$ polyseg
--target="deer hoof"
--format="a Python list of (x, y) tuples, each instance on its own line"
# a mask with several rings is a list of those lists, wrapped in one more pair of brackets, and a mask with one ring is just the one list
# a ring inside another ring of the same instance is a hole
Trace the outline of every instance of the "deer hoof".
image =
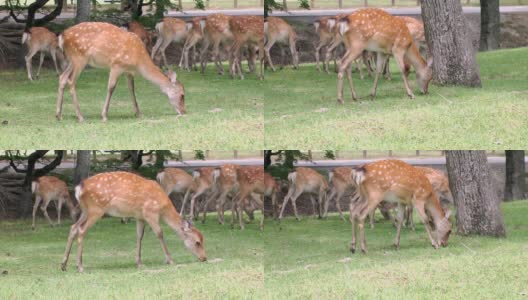
[(62, 271), (66, 271), (67, 270), (66, 265), (67, 264), (63, 263), (61, 265), (61, 269)]

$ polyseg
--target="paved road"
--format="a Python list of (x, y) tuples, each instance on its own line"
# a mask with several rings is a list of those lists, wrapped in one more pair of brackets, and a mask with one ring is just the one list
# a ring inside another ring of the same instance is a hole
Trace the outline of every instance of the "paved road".
[[(258, 8), (256, 9), (237, 9), (215, 10), (190, 10), (182, 12), (176, 11), (169, 11), (167, 16), (187, 18), (198, 16), (202, 16), (214, 13), (222, 13), (230, 15), (263, 15), (263, 8)], [(318, 9), (314, 10), (291, 10), (287, 12), (279, 11), (275, 11), (270, 15), (285, 17), (314, 17), (334, 15), (342, 13), (349, 13), (358, 9), (333, 9), (323, 10)], [(422, 10), (418, 7), (411, 7), (409, 8), (385, 8), (389, 13), (397, 15), (420, 15)], [(528, 12), (528, 6), (502, 6), (500, 9), (501, 13), (524, 13)], [(464, 7), (463, 10), (465, 14), (480, 14), (480, 7)], [(57, 19), (70, 19), (74, 17), (74, 13), (63, 13)], [(4, 12), (0, 12), (0, 19), (8, 15)], [(43, 15), (37, 14), (37, 19)]]

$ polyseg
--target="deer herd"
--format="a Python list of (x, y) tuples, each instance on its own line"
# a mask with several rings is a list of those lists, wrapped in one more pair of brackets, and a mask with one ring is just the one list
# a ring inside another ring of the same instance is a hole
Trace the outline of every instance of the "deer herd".
[[(49, 53), (53, 59), (57, 73), (61, 73), (59, 80), (56, 119), (61, 120), (64, 89), (68, 84), (78, 121), (83, 121), (75, 86), (80, 73), (87, 66), (110, 69), (106, 96), (101, 119), (106, 122), (111, 97), (120, 76), (126, 74), (135, 116), (141, 115), (135, 96), (134, 77), (137, 73), (161, 89), (178, 115), (185, 114), (185, 93), (183, 84), (178, 82), (174, 71), (162, 72), (154, 62), (160, 56), (165, 68), (170, 68), (165, 51), (172, 42), (183, 44), (178, 66), (185, 70), (197, 69), (196, 62), (199, 56), (201, 74), (205, 72), (208, 60), (214, 62), (218, 74), (224, 74), (223, 57), (229, 61), (229, 71), (231, 78), (245, 79), (242, 69), (242, 57), (246, 57), (250, 72), (257, 71), (256, 60), (258, 59), (258, 77), (263, 80), (263, 68), (265, 64), (275, 71), (270, 52), (271, 48), (277, 43), (287, 45), (291, 53), (293, 67), (298, 69), (299, 55), (296, 45), (298, 37), (293, 27), (284, 20), (276, 17), (250, 16), (232, 16), (218, 13), (196, 17), (186, 21), (178, 18), (166, 17), (155, 26), (154, 32), (147, 31), (140, 23), (133, 21), (118, 27), (108, 23), (88, 22), (75, 25), (57, 35), (42, 27), (33, 27), (23, 34), (22, 43), (27, 45), (28, 53), (25, 59), (29, 79), (33, 80), (31, 59), (40, 50), (40, 61), (36, 76), (39, 77), (45, 53)], [(410, 17), (393, 16), (381, 9), (367, 8), (347, 14), (321, 18), (313, 23), (319, 41), (315, 46), (316, 68), (320, 70), (320, 52), (324, 48), (323, 61), (324, 70), (329, 74), (329, 61), (333, 57), (338, 80), (337, 98), (339, 103), (343, 103), (343, 78), (346, 74), (353, 101), (358, 99), (351, 76), (352, 62), (355, 62), (361, 79), (363, 79), (362, 65), (366, 66), (369, 76), (375, 73), (373, 86), (370, 95), (375, 98), (380, 73), (390, 78), (388, 59), (392, 55), (400, 69), (407, 94), (411, 98), (415, 98), (408, 81), (411, 65), (415, 70), (417, 84), (422, 93), (427, 93), (432, 74), (430, 57), (425, 61), (419, 50), (426, 48), (423, 22)], [(339, 46), (344, 44), (346, 51), (339, 63), (335, 62)], [(283, 48), (280, 53), (284, 56)]]
[[(190, 221), (198, 219), (200, 210), (204, 213), (201, 222), (205, 223), (212, 201), (217, 212), (218, 223), (223, 225), (226, 205), (231, 207), (231, 229), (237, 217), (240, 229), (245, 229), (244, 212), (252, 221), (254, 210), (262, 211), (259, 227), (263, 231), (265, 202), (279, 223), (283, 218), (289, 201), (292, 205), (295, 218), (300, 220), (296, 202), (305, 193), (310, 200), (313, 215), (321, 219), (327, 217), (329, 206), (333, 200), (342, 221), (346, 220), (341, 209), (342, 199), (348, 199), (350, 215), (349, 220), (352, 225), (352, 239), (350, 250), (354, 253), (356, 249), (356, 224), (360, 231), (361, 249), (366, 254), (364, 222), (369, 215), (371, 227), (374, 227), (374, 213), (378, 208), (384, 217), (390, 220), (396, 228), (395, 247), (399, 247), (400, 235), (404, 222), (414, 230), (412, 213), (414, 208), (423, 224), (433, 247), (446, 246), (451, 231), (450, 210), (453, 203), (447, 176), (441, 171), (427, 167), (412, 166), (400, 160), (389, 159), (377, 161), (354, 167), (337, 167), (329, 171), (327, 178), (313, 168), (298, 167), (288, 174), (287, 181), (276, 179), (261, 166), (245, 166), (233, 164), (225, 164), (220, 166), (198, 168), (189, 173), (181, 168), (165, 168), (158, 173), (155, 181), (130, 172), (123, 171), (100, 173), (86, 179), (74, 188), (74, 200), (70, 195), (67, 184), (59, 178), (51, 176), (42, 176), (32, 182), (32, 191), (35, 196), (32, 227), (35, 231), (35, 216), (39, 205), (50, 225), (55, 226), (47, 212), (48, 204), (53, 200), (57, 209), (57, 224), (61, 224), (61, 207), (66, 204), (74, 223), (71, 227), (61, 268), (65, 270), (73, 242), (77, 238), (77, 264), (79, 272), (83, 271), (82, 256), (84, 235), (104, 215), (122, 218), (135, 218), (137, 222), (137, 242), (136, 265), (141, 266), (141, 243), (146, 222), (158, 238), (168, 264), (173, 263), (163, 237), (160, 220), (173, 230), (184, 243), (185, 247), (201, 261), (206, 261), (203, 235)], [(287, 191), (281, 203), (278, 198), (287, 187)], [(177, 193), (181, 199), (181, 206), (177, 207)]]

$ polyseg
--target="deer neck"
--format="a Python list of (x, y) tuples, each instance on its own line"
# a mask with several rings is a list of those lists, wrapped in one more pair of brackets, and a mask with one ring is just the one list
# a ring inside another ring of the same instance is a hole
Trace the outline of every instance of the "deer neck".
[(427, 206), (427, 208), (430, 213), (431, 217), (432, 217), (436, 227), (437, 228), (439, 227), (445, 218), (445, 214), (436, 195), (435, 196), (434, 191)]
[(150, 59), (143, 61), (138, 67), (139, 73), (146, 79), (159, 87), (163, 92), (167, 94), (172, 85), (170, 81)]
[(420, 72), (422, 74), (426, 71), (427, 67), (427, 64), (425, 60), (424, 60), (414, 42), (412, 42), (405, 55), (405, 56), (412, 65), (415, 68), (416, 72)]
[(167, 206), (167, 207), (163, 213), (162, 218), (167, 225), (172, 229), (181, 237), (183, 236), (183, 220), (174, 207), (175, 206), (169, 205), (171, 206)]

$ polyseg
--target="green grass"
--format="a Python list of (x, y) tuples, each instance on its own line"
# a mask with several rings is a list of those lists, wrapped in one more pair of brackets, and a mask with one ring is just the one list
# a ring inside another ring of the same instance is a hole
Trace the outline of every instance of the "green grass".
[(53, 71), (45, 70), (40, 80), (33, 82), (28, 81), (24, 69), (0, 71), (0, 122), (9, 123), (0, 126), (0, 144), (5, 149), (16, 148), (22, 145), (26, 148), (77, 149), (140, 149), (144, 148), (179, 149), (261, 149), (263, 144), (263, 101), (262, 84), (253, 73), (244, 80), (232, 80), (227, 76), (218, 76), (211, 67), (205, 75), (195, 72), (178, 71), (178, 78), (185, 87), (187, 116), (177, 117), (166, 97), (159, 89), (139, 76), (136, 76), (136, 94), (143, 117), (138, 120), (134, 115), (125, 76), (121, 78), (111, 100), (107, 124), (102, 123), (100, 116), (106, 95), (108, 75), (108, 71), (99, 69), (85, 69), (77, 83), (77, 89), (81, 110), (85, 118), (85, 123), (78, 123), (73, 108), (71, 97), (66, 90), (63, 106), (63, 120), (59, 122), (54, 118), (57, 93), (58, 79)]
[(506, 224), (508, 237), (504, 239), (481, 237), (464, 237), (452, 234), (447, 248), (436, 250), (432, 249), (421, 222), (414, 232), (404, 228), (402, 232), (400, 251), (391, 247), (395, 234), (395, 228), (387, 222), (377, 223), (375, 229), (366, 229), (366, 238), (369, 252), (366, 256), (360, 253), (352, 254), (348, 251), (351, 235), (351, 226), (334, 216), (328, 220), (316, 220), (306, 217), (299, 222), (289, 218), (280, 226), (267, 226), (265, 234), (265, 261), (264, 265), (266, 293), (269, 298), (287, 299), (372, 299), (519, 299), (528, 294), (528, 270), (525, 263), (528, 258), (528, 218), (528, 200), (502, 205)]
[(84, 244), (84, 274), (77, 274), (75, 267), (76, 244), (72, 249), (69, 268), (65, 273), (59, 267), (68, 233), (68, 226), (49, 228), (43, 219), (39, 219), (37, 231), (30, 231), (30, 220), (0, 222), (0, 299), (41, 299), (45, 298), (66, 299), (140, 299), (151, 298), (176, 299), (180, 298), (265, 299), (305, 298), (341, 299), (345, 298), (436, 299), (516, 299), (528, 293), (528, 268), (524, 265), (528, 258), (528, 200), (502, 204), (508, 238), (465, 237), (452, 234), (448, 247), (437, 250), (431, 248), (422, 224), (417, 223), (415, 232), (403, 228), (400, 250), (394, 250), (392, 246), (395, 230), (389, 222), (377, 221), (375, 229), (365, 229), (369, 255), (351, 254), (348, 249), (351, 233), (350, 226), (334, 215), (326, 220), (316, 220), (305, 216), (299, 223), (291, 218), (285, 218), (280, 226), (270, 219), (263, 234), (258, 231), (258, 222), (250, 223), (244, 232), (215, 224), (215, 215), (211, 215), (205, 225), (196, 225), (204, 233), (209, 263), (200, 263), (186, 251), (175, 235), (165, 227), (165, 237), (176, 265), (165, 266), (159, 243), (151, 232), (147, 230), (143, 244), (143, 269), (137, 269), (134, 263), (135, 249), (135, 222), (123, 226), (116, 217), (100, 220), (87, 234)]
[[(415, 88), (416, 100), (411, 100), (407, 97), (399, 71), (392, 65), (393, 75), (391, 81), (380, 79), (376, 101), (370, 101), (368, 96), (373, 82), (373, 78), (359, 79), (357, 73), (353, 74), (354, 84), (361, 103), (352, 103), (346, 79), (344, 83), (344, 106), (336, 103), (337, 75), (317, 72), (313, 64), (302, 65), (299, 71), (289, 67), (281, 71), (267, 73), (264, 89), (265, 101), (265, 144), (267, 148), (294, 149), (397, 149), (497, 149), (526, 148), (528, 132), (528, 105), (528, 48), (519, 48), (478, 54), (483, 88), (447, 87), (430, 86), (428, 95), (423, 95)], [(414, 74), (411, 74), (412, 86), (415, 86)]]
[[(262, 234), (258, 228), (258, 222), (250, 223), (244, 231), (232, 230), (227, 226), (218, 226), (213, 214), (205, 225), (199, 224), (195, 225), (205, 234), (205, 244), (209, 262), (201, 263), (185, 249), (182, 243), (168, 227), (164, 227), (164, 235), (175, 265), (166, 265), (161, 247), (157, 239), (148, 226), (145, 234), (142, 251), (144, 267), (139, 270), (135, 264), (135, 255), (136, 225), (133, 221), (125, 225), (120, 223), (119, 218), (107, 218), (99, 221), (87, 234), (84, 243), (83, 261), (86, 273), (79, 274), (76, 269), (76, 242), (72, 250), (67, 272), (62, 272), (59, 267), (69, 230), (69, 226), (51, 228), (47, 226), (44, 219), (40, 219), (36, 231), (30, 231), (30, 221), (3, 222), (0, 226), (0, 299), (43, 299), (47, 298), (62, 299), (171, 299), (190, 298), (194, 299), (235, 298), (255, 298), (263, 294), (263, 247)], [(2, 271), (7, 271), (8, 275), (2, 275)]]

